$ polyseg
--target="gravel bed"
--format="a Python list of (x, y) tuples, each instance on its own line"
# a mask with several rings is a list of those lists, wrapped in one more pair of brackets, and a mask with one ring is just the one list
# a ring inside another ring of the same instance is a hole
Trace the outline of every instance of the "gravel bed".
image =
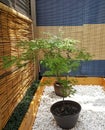
[[(72, 100), (76, 101), (81, 104), (82, 110), (81, 110), (79, 118), (77, 123), (75, 127), (70, 130), (105, 130), (105, 92), (102, 88), (101, 86), (93, 85), (77, 85), (73, 87), (75, 88), (77, 92), (73, 95), (70, 97), (65, 98), (65, 100)], [(46, 87), (42, 96), (42, 97), (39, 108), (37, 114), (35, 122), (34, 122), (32, 130), (65, 130), (61, 128), (56, 124), (56, 123), (51, 113), (50, 112), (50, 106), (55, 102), (62, 100), (62, 98), (58, 96), (55, 95), (53, 88), (53, 86), (49, 87), (46, 86)]]

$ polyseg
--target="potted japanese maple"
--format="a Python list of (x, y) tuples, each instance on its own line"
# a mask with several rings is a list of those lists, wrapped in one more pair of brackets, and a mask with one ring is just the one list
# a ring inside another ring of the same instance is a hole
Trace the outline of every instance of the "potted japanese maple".
[[(56, 81), (54, 83), (55, 93), (58, 95), (63, 97), (63, 100), (59, 102), (54, 103), (51, 107), (51, 109), (50, 109), (56, 120), (58, 125), (63, 128), (68, 128), (66, 129), (72, 128), (74, 127), (78, 118), (81, 108), (80, 104), (74, 101), (72, 101), (64, 100), (65, 97), (71, 95), (75, 93), (73, 86), (75, 83), (75, 81), (73, 80), (69, 80), (68, 77), (68, 73), (75, 70), (79, 67), (81, 59), (82, 60), (87, 60), (90, 58), (90, 54), (79, 47), (78, 44), (79, 42), (75, 40), (73, 40), (69, 38), (63, 38), (62, 35), (62, 30), (59, 30), (61, 31), (57, 35), (49, 34), (48, 32), (48, 39), (38, 39), (30, 41), (24, 41), (19, 43), (17, 47), (19, 47), (22, 51), (21, 55), (18, 57), (12, 56), (14, 57), (8, 58), (9, 57), (4, 57), (4, 63), (7, 67), (13, 65), (11, 64), (16, 64), (17, 66), (21, 66), (25, 63), (31, 60), (34, 61), (34, 65), (36, 62), (38, 58), (39, 60), (39, 55), (42, 54), (43, 56), (40, 63), (44, 65), (48, 70), (46, 70), (44, 74), (48, 76), (52, 76), (52, 75), (56, 77)], [(48, 82), (44, 83), (47, 84)], [(63, 79), (62, 77), (63, 75)]]
[[(80, 65), (81, 60), (89, 60), (91, 56), (90, 55), (90, 54), (78, 46), (79, 41), (69, 38), (63, 38), (63, 34), (61, 29), (58, 34), (59, 35), (55, 35), (48, 33), (46, 34), (50, 37), (46, 40), (47, 49), (48, 50), (44, 52), (44, 57), (41, 61), (40, 63), (46, 68), (44, 74), (46, 76), (53, 76), (57, 79), (56, 80), (54, 83), (54, 88), (56, 95), (64, 97), (70, 95), (70, 93), (75, 92), (72, 87), (75, 83), (75, 80), (68, 80), (68, 78), (67, 78), (71, 71), (73, 71), (77, 70)], [(64, 83), (68, 84), (65, 88), (62, 84)], [(63, 80), (62, 78), (63, 76)]]
[[(89, 60), (91, 56), (90, 55), (89, 53), (78, 47), (78, 41), (70, 39), (71, 38), (62, 38), (62, 31), (61, 33), (57, 35), (47, 34), (51, 37), (47, 40), (48, 47), (47, 50), (48, 51), (44, 53), (44, 57), (41, 62), (47, 69), (44, 74), (44, 75), (49, 76), (54, 76), (56, 77), (56, 81), (54, 83), (54, 87), (56, 95), (64, 97), (63, 98), (63, 100), (55, 103), (51, 106), (50, 110), (54, 117), (58, 125), (62, 128), (66, 129), (70, 129), (74, 127), (78, 119), (80, 111), (81, 111), (81, 105), (75, 101), (68, 100), (64, 100), (66, 96), (69, 96), (75, 93), (76, 92), (73, 86), (75, 84), (75, 80), (69, 80), (68, 76), (70, 72), (75, 70), (79, 67), (81, 60)], [(63, 75), (63, 79), (62, 77)]]

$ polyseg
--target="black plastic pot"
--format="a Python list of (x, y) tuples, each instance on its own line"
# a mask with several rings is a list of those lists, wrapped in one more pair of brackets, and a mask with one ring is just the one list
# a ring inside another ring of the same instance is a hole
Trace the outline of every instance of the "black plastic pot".
[[(68, 100), (64, 100), (66, 101), (60, 101), (55, 103), (51, 106), (50, 110), (54, 117), (57, 123), (61, 128), (66, 129), (70, 129), (74, 127), (75, 126), (79, 116), (80, 110), (81, 112), (81, 108), (80, 104), (74, 101)], [(63, 115), (58, 112), (59, 113), (55, 113), (55, 111), (59, 109), (61, 107), (62, 109), (62, 105), (64, 108), (66, 105), (70, 105), (70, 108), (71, 106), (74, 110), (74, 113)]]

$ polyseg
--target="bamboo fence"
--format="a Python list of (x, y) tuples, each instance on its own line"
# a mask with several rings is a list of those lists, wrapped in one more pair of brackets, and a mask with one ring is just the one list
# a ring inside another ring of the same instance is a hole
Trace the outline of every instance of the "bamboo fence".
[(1, 3), (0, 2), (0, 130), (4, 127), (11, 115), (13, 111), (19, 102), (20, 102), (24, 95), (26, 91), (32, 82), (34, 78), (33, 73), (33, 65), (34, 64), (30, 63), (23, 67), (18, 69), (16, 66), (14, 66), (8, 69), (3, 69), (2, 64), (2, 59), (1, 57), (4, 56), (12, 55), (17, 56), (20, 54), (19, 50), (15, 47), (16, 43), (21, 40), (28, 40), (32, 39), (32, 21), (27, 17), (8, 7)]

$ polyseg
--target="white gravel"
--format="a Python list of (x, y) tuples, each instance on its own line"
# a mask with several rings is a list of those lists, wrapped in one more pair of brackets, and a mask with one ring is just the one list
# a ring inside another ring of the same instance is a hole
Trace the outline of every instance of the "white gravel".
[[(74, 96), (69, 97), (65, 98), (65, 100), (68, 99), (76, 101), (81, 104), (82, 108), (78, 121), (75, 127), (70, 130), (105, 130), (105, 92), (102, 88), (101, 86), (94, 85), (77, 85), (73, 87), (77, 90), (77, 91)], [(42, 97), (38, 111), (36, 119), (33, 125), (33, 129), (31, 130), (65, 130), (61, 128), (56, 124), (56, 123), (51, 113), (50, 112), (50, 107), (53, 103), (63, 99), (60, 97), (55, 95), (53, 88), (53, 86), (50, 87), (46, 87), (42, 96)]]

